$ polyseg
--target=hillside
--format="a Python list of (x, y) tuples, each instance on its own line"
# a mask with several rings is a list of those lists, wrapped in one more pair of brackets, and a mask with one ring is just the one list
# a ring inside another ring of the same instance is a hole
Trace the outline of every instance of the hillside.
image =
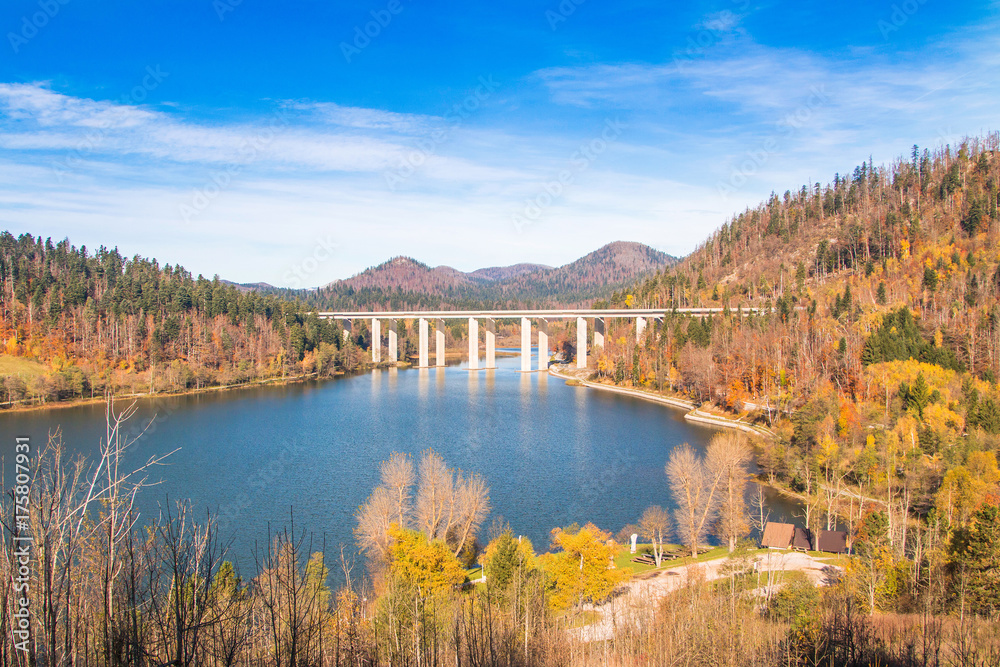
[(99, 248), (95, 251), (26, 234), (16, 237), (7, 232), (0, 234), (0, 379), (0, 405), (8, 406), (100, 396), (193, 389), (250, 382), (311, 372), (330, 373), (336, 365), (354, 367), (353, 351), (342, 350), (342, 333), (337, 323), (321, 321), (306, 312), (302, 304), (275, 295), (190, 274), (182, 268), (140, 257), (125, 258), (115, 249)]
[[(800, 495), (810, 528), (846, 524), (853, 539), (878, 525), (880, 569), (896, 579), (874, 581), (866, 605), (909, 614), (920, 606), (950, 608), (966, 592), (928, 589), (927, 578), (963, 572), (962, 541), (1000, 500), (1000, 385), (1000, 136), (992, 134), (931, 151), (914, 146), (910, 155), (883, 167), (867, 162), (824, 186), (809, 183), (734, 216), (680, 264), (612, 296), (614, 305), (642, 307), (728, 306), (725, 315), (703, 321), (671, 315), (651, 326), (639, 344), (624, 324), (614, 325), (595, 375), (613, 383), (686, 396), (703, 403), (702, 409), (766, 426), (775, 437), (757, 442), (757, 460), (764, 480)], [(737, 308), (761, 308), (764, 314), (741, 317)], [(977, 598), (979, 614), (993, 609)]]
[(531, 306), (535, 307), (581, 305), (610, 296), (612, 292), (637, 279), (672, 265), (677, 259), (642, 244), (618, 241), (607, 245), (573, 262), (557, 268), (534, 264), (518, 264), (506, 267), (490, 267), (466, 273), (446, 266), (430, 267), (409, 257), (397, 257), (345, 280), (335, 281), (303, 297), (311, 304), (330, 309), (367, 308), (382, 310), (402, 308), (475, 308), (493, 306)]

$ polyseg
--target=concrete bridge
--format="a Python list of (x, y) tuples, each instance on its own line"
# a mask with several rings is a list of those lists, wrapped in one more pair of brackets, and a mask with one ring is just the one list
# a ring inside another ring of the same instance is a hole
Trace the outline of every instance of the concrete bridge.
[(388, 358), (393, 361), (398, 361), (397, 319), (415, 319), (419, 321), (419, 368), (429, 367), (429, 324), (432, 319), (435, 323), (436, 367), (445, 366), (445, 319), (468, 319), (469, 335), (469, 370), (479, 370), (479, 328), (481, 323), (485, 329), (486, 355), (484, 370), (495, 368), (495, 320), (521, 318), (521, 371), (531, 371), (531, 347), (532, 321), (536, 322), (538, 342), (537, 370), (547, 370), (549, 357), (548, 344), (548, 322), (554, 320), (577, 319), (577, 368), (587, 368), (587, 320), (593, 320), (593, 348), (604, 348), (605, 322), (607, 318), (635, 319), (636, 340), (640, 340), (649, 319), (659, 320), (671, 313), (686, 314), (702, 317), (723, 312), (724, 308), (684, 308), (680, 309), (595, 309), (436, 311), (354, 312), (327, 311), (318, 313), (319, 318), (344, 320), (345, 336), (354, 319), (371, 319), (372, 349), (372, 362), (379, 363), (382, 359), (381, 333), (383, 320), (388, 329)]

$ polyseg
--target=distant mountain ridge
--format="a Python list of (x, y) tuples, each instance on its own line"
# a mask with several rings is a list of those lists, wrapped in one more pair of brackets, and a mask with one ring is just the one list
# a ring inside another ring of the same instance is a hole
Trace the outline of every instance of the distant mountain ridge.
[(504, 304), (514, 305), (559, 306), (579, 305), (610, 296), (617, 289), (675, 264), (677, 258), (640, 243), (616, 241), (563, 266), (557, 267), (526, 263), (502, 267), (488, 267), (469, 272), (463, 272), (448, 266), (431, 267), (410, 257), (398, 256), (349, 278), (332, 282), (316, 290), (317, 305), (330, 308), (363, 307), (421, 307), (457, 308)]

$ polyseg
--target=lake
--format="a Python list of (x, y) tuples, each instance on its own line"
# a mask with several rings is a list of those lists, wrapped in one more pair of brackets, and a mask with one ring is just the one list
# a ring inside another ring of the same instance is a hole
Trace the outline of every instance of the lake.
[[(451, 467), (483, 475), (491, 489), (492, 517), (503, 516), (515, 533), (530, 537), (539, 552), (547, 549), (551, 528), (590, 521), (612, 533), (637, 520), (648, 505), (672, 506), (663, 468), (672, 449), (685, 441), (702, 448), (716, 430), (684, 421), (682, 411), (639, 399), (575, 386), (543, 373), (521, 373), (519, 356), (498, 357), (496, 371), (468, 371), (465, 363), (441, 369), (389, 369), (327, 381), (142, 400), (130, 429), (135, 433), (155, 418), (130, 455), (133, 464), (179, 449), (149, 474), (158, 484), (142, 490), (138, 509), (148, 517), (175, 500), (189, 499), (200, 515), (218, 514), (223, 535), (231, 540), (230, 555), (246, 574), (254, 571), (253, 550), (266, 544), (269, 527), (272, 534), (294, 522), (295, 530), (310, 533), (314, 550), (324, 544), (331, 555), (343, 544), (353, 550), (354, 512), (378, 482), (378, 464), (396, 450), (418, 456), (423, 449), (434, 448)], [(50, 431), (60, 427), (67, 450), (94, 455), (105, 433), (104, 405), (85, 406), (0, 415), (6, 442), (3, 452), (13, 452), (13, 436), (30, 435), (37, 449)], [(772, 497), (772, 519), (788, 519), (792, 506)]]

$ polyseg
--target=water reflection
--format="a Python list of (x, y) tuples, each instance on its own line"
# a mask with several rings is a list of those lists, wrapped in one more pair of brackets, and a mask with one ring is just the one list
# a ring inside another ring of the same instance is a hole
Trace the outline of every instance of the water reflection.
[[(329, 382), (266, 387), (140, 402), (136, 422), (146, 423), (159, 411), (163, 417), (140, 441), (132, 464), (180, 447), (168, 465), (155, 469), (151, 480), (163, 483), (144, 491), (139, 500), (144, 517), (152, 514), (165, 499), (190, 499), (198, 513), (228, 507), (233, 518), (222, 528), (241, 560), (252, 562), (253, 545), (266, 539), (267, 527), (288, 526), (290, 508), (294, 508), (296, 530), (306, 530), (329, 545), (353, 545), (354, 512), (378, 482), (378, 464), (396, 450), (416, 456), (430, 446), (440, 452), (450, 466), (483, 475), (489, 484), (494, 515), (503, 515), (516, 534), (524, 534), (544, 549), (551, 527), (590, 521), (612, 532), (635, 520), (648, 505), (672, 506), (663, 469), (671, 449), (682, 442), (704, 443), (715, 431), (683, 421), (683, 413), (652, 403), (574, 386), (540, 372), (521, 373), (518, 356), (498, 358), (498, 367), (482, 379), (464, 364), (434, 369), (433, 392), (428, 369), (378, 370)], [(94, 406), (0, 415), (3, 431), (25, 433), (41, 443), (49, 430), (61, 425), (69, 451), (95, 455), (104, 432), (104, 407)], [(790, 518), (790, 504), (772, 496), (773, 519)], [(273, 470), (262, 481), (258, 472)]]
[(417, 390), (420, 403), (422, 407), (426, 406), (429, 389), (429, 371), (426, 367), (417, 369), (418, 377)]

